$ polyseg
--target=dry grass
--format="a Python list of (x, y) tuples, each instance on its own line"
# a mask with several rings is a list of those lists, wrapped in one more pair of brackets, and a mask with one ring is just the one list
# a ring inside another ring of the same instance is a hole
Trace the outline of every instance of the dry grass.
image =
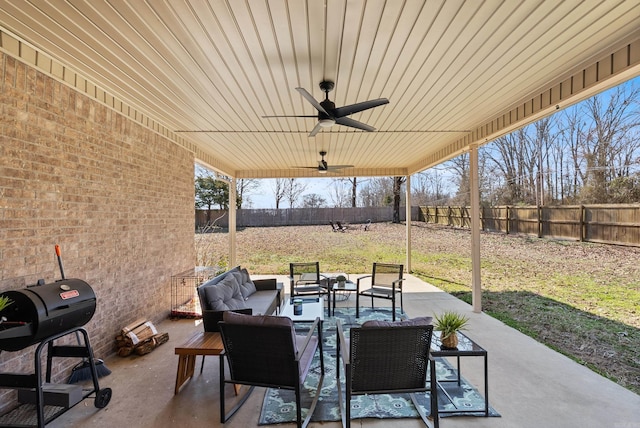
[[(528, 237), (483, 233), (481, 239), (483, 298), (483, 307), (485, 311), (636, 392), (640, 393), (640, 297), (640, 248), (612, 246), (563, 241), (553, 241)], [(329, 226), (299, 226), (272, 228), (247, 228), (237, 233), (237, 262), (257, 274), (287, 274), (289, 261), (319, 260), (324, 271), (369, 272), (372, 261), (405, 262), (405, 226), (396, 224), (374, 224), (371, 231), (366, 232), (355, 227), (345, 233), (332, 233)], [(470, 301), (471, 268), (469, 231), (417, 223), (412, 227), (412, 273), (466, 301)], [(228, 243), (226, 232), (196, 235), (197, 246), (205, 246), (211, 262), (226, 266)]]

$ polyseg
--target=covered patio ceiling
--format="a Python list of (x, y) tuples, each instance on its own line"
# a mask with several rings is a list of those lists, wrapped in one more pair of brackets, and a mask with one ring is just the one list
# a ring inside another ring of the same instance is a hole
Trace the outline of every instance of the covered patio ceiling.
[[(354, 165), (328, 176), (393, 176), (413, 174), (628, 79), (640, 75), (640, 2), (633, 0), (422, 1), (342, 0), (0, 0), (0, 48), (192, 150), (199, 161), (232, 178), (318, 177), (317, 166), (320, 151), (326, 151), (328, 165)], [(302, 86), (319, 101), (324, 98), (318, 84), (325, 79), (336, 83), (328, 97), (340, 106), (386, 97), (390, 103), (349, 116), (377, 128), (373, 133), (337, 125), (322, 130), (316, 137), (307, 136), (317, 123), (316, 118), (262, 118), (266, 115), (316, 115), (316, 109), (295, 89)]]

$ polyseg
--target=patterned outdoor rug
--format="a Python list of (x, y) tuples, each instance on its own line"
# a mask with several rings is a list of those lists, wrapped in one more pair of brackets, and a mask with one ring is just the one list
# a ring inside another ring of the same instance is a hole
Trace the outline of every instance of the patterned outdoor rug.
[[(337, 308), (335, 317), (327, 317), (324, 322), (323, 335), (325, 374), (322, 392), (311, 421), (337, 421), (341, 420), (336, 382), (336, 341), (335, 318), (340, 319), (343, 329), (347, 333), (351, 326), (356, 326), (368, 320), (391, 320), (390, 310), (361, 308), (359, 318), (355, 319), (355, 308)], [(351, 404), (352, 419), (369, 418), (418, 418), (419, 416), (408, 395), (383, 394), (356, 396), (352, 397)], [(484, 416), (484, 397), (462, 377), (462, 383), (459, 387), (456, 382), (443, 383), (452, 401), (448, 399), (442, 391), (438, 390), (439, 410), (465, 410), (464, 416)], [(295, 395), (294, 391), (273, 389), (266, 390), (259, 421), (259, 425), (266, 425), (291, 422), (295, 422)], [(305, 382), (302, 400), (302, 416), (305, 417), (320, 376), (319, 358), (316, 354), (314, 366)], [(438, 380), (456, 379), (457, 375), (456, 369), (446, 360), (437, 358), (436, 366)], [(428, 415), (430, 411), (429, 392), (423, 394), (417, 393), (418, 401)], [(296, 324), (296, 328), (299, 333), (304, 332), (304, 324)], [(440, 417), (459, 416), (463, 413), (446, 413)], [(489, 416), (500, 416), (491, 406)], [(343, 383), (345, 373), (341, 373), (341, 379)], [(344, 397), (344, 383), (342, 387)]]

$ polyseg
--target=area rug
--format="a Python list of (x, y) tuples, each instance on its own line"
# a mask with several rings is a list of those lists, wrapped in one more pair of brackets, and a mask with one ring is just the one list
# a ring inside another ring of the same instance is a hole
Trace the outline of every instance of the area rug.
[[(336, 308), (335, 317), (326, 317), (323, 327), (323, 336), (325, 375), (321, 395), (311, 420), (317, 422), (341, 420), (336, 381), (336, 340), (335, 319), (339, 319), (347, 335), (350, 327), (357, 326), (368, 320), (391, 320), (391, 310), (360, 308), (360, 318), (355, 318), (355, 308)], [(407, 394), (356, 395), (351, 401), (351, 409), (352, 419), (369, 418), (418, 418), (419, 414)], [(442, 384), (451, 400), (447, 398), (444, 392), (438, 389), (439, 410), (453, 412), (439, 415), (443, 417), (456, 416), (484, 416), (484, 398), (475, 387), (463, 378), (460, 386), (455, 382), (446, 382)], [(294, 422), (296, 417), (295, 395), (293, 391), (268, 388), (265, 393), (258, 425), (267, 425)], [(319, 357), (316, 355), (311, 372), (306, 379), (302, 396), (302, 416), (305, 417), (319, 381), (320, 373)], [(457, 378), (456, 369), (445, 359), (437, 358), (436, 363), (437, 379), (442, 380), (452, 380)], [(430, 414), (430, 405), (429, 392), (416, 394), (419, 404), (426, 414)], [(296, 330), (300, 333), (306, 332), (304, 324), (296, 324)], [(500, 416), (491, 406), (489, 412), (489, 416)], [(341, 373), (342, 387), (344, 396), (344, 373)], [(464, 409), (464, 413), (455, 411)], [(402, 313), (401, 317), (406, 318)]]

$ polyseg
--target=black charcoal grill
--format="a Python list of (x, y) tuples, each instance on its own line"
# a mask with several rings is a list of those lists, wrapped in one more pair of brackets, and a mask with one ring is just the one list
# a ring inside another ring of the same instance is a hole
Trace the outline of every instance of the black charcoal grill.
[[(100, 409), (107, 405), (111, 397), (111, 388), (99, 389), (97, 370), (87, 331), (83, 327), (94, 315), (96, 308), (96, 296), (90, 285), (79, 279), (63, 279), (52, 283), (32, 286), (21, 290), (6, 291), (0, 294), (11, 299), (12, 303), (2, 311), (3, 321), (0, 325), (0, 351), (17, 351), (39, 343), (35, 351), (35, 374), (0, 373), (0, 388), (10, 388), (25, 392), (25, 396), (34, 397), (33, 401), (36, 405), (36, 415), (30, 419), (33, 423), (19, 425), (41, 427), (67, 410), (81, 400), (95, 393), (95, 406)], [(54, 393), (48, 392), (43, 384), (41, 363), (42, 353), (47, 349), (45, 381), (48, 389), (51, 383), (52, 358), (57, 357), (81, 358), (88, 362), (93, 382), (93, 389), (82, 389), (79, 394), (74, 393), (74, 399), (62, 400), (69, 403), (62, 406), (58, 404), (47, 404), (48, 400), (58, 399)], [(76, 334), (78, 345), (55, 345), (54, 341), (70, 334)], [(11, 421), (15, 419), (11, 412), (22, 414), (18, 407), (9, 413), (0, 417), (0, 426), (14, 426), (12, 422), (5, 424), (5, 419)], [(45, 412), (45, 407), (51, 408), (55, 410)]]
[(84, 281), (77, 279), (64, 279), (49, 284), (34, 286), (21, 290), (7, 291), (2, 294), (12, 300), (12, 304), (3, 311), (3, 315), (7, 320), (0, 325), (0, 350), (16, 351), (37, 343), (45, 339), (70, 329), (83, 326), (93, 317), (96, 307), (96, 297), (92, 288)]

